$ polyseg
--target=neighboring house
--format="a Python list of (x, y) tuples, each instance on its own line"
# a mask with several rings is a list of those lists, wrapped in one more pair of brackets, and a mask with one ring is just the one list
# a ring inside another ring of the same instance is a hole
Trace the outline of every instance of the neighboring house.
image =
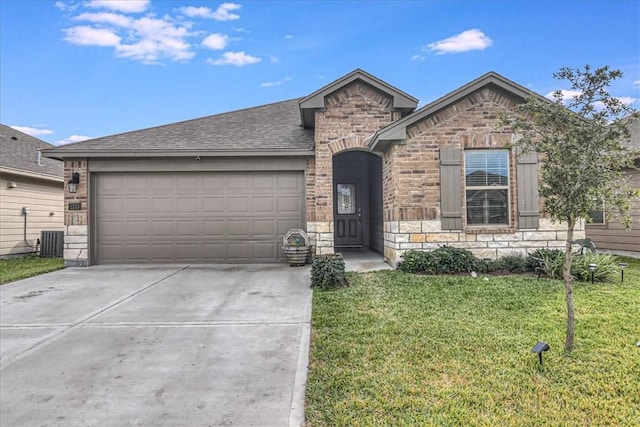
[(0, 125), (0, 257), (19, 255), (36, 251), (38, 241), (43, 230), (64, 231), (64, 212), (63, 208), (64, 198), (63, 162), (41, 156), (38, 151), (55, 147), (43, 141), (4, 125)]
[[(630, 230), (626, 230), (620, 220), (614, 216), (608, 216), (604, 211), (598, 211), (591, 213), (594, 221), (586, 224), (586, 236), (592, 239), (598, 251), (602, 250), (611, 253), (636, 257), (640, 257), (640, 200), (637, 198), (632, 201), (630, 213), (632, 221)], [(627, 145), (635, 151), (635, 156), (634, 161), (636, 169), (628, 169), (627, 173), (629, 177), (631, 185), (635, 190), (640, 191), (640, 119), (634, 119), (628, 126), (631, 136), (630, 140)]]
[[(407, 249), (433, 249), (443, 244), (467, 248), (482, 257), (493, 257), (545, 247), (563, 247), (566, 228), (539, 214), (537, 156), (517, 156), (505, 146), (514, 136), (497, 128), (498, 112), (508, 112), (534, 93), (492, 71), (416, 111), (418, 99), (359, 69), (302, 98), (71, 144), (46, 151), (47, 156), (65, 160), (66, 180), (77, 171), (80, 183), (76, 194), (65, 193), (66, 204), (75, 203), (76, 210), (66, 212), (67, 245), (64, 253), (67, 265), (122, 263), (188, 262), (282, 262), (281, 237), (291, 228), (307, 229), (318, 254), (363, 247), (380, 253), (393, 266)], [(585, 237), (580, 223), (575, 238)]]

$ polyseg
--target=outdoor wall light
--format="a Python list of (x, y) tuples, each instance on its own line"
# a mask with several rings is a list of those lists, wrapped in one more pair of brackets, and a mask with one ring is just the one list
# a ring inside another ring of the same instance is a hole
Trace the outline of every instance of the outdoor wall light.
[(549, 350), (550, 348), (548, 344), (544, 342), (537, 342), (530, 351), (538, 354), (539, 358), (539, 364), (542, 365), (543, 363), (543, 358), (542, 353)]
[(624, 270), (628, 265), (628, 263), (624, 262), (623, 262), (618, 263), (618, 264), (621, 270), (621, 283), (625, 282), (624, 281)]
[(593, 285), (594, 281), (594, 273), (597, 269), (597, 264), (591, 263), (587, 265), (590, 272), (591, 270), (591, 282)]
[(70, 193), (76, 193), (77, 191), (80, 180), (80, 175), (77, 171), (72, 174), (72, 178), (68, 181), (68, 189)]

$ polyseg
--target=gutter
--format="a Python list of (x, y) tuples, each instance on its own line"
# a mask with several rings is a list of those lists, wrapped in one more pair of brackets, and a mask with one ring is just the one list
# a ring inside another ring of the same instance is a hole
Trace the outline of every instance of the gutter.
[(87, 158), (140, 158), (161, 157), (165, 158), (170, 157), (191, 157), (195, 156), (210, 157), (307, 157), (314, 156), (314, 149), (281, 150), (253, 150), (249, 151), (245, 150), (241, 151), (237, 150), (163, 150), (159, 149), (145, 150), (130, 150), (122, 149), (108, 150), (70, 149), (66, 150), (51, 149), (41, 151), (45, 157), (57, 159), (86, 157)]

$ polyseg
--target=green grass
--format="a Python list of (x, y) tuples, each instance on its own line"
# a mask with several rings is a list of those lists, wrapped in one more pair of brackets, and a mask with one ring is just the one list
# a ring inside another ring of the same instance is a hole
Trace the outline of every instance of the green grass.
[(42, 258), (35, 256), (27, 256), (25, 257), (0, 260), (0, 285), (50, 272), (64, 268), (64, 260), (61, 258)]
[[(466, 277), (418, 276), (392, 271), (349, 275), (350, 286), (334, 291), (314, 291), (311, 347), (306, 412), (309, 426), (509, 425), (637, 425), (640, 415), (640, 349), (635, 345), (640, 339), (640, 260), (629, 260), (624, 283), (596, 284), (574, 283), (574, 292), (577, 318), (575, 347), (571, 355), (563, 352), (566, 318), (563, 282), (532, 277), (490, 277), (488, 281)], [(548, 342), (551, 348), (544, 356), (544, 365), (540, 368), (536, 355), (529, 350), (539, 340)]]

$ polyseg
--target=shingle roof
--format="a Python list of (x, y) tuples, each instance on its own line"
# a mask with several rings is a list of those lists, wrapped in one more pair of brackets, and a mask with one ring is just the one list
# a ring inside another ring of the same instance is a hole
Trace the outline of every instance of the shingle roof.
[(36, 152), (38, 148), (42, 150), (54, 148), (54, 146), (36, 138), (5, 125), (0, 124), (0, 168), (8, 168), (14, 170), (39, 174), (48, 175), (52, 177), (63, 178), (63, 163), (58, 160), (42, 157), (39, 165), (36, 161)]
[(81, 152), (90, 156), (92, 152), (112, 152), (122, 154), (129, 152), (165, 152), (182, 153), (228, 151), (238, 152), (306, 150), (313, 150), (313, 132), (305, 130), (301, 127), (298, 104), (298, 98), (286, 101), (220, 114), (94, 139), (66, 145), (48, 151), (47, 155), (58, 157)]

